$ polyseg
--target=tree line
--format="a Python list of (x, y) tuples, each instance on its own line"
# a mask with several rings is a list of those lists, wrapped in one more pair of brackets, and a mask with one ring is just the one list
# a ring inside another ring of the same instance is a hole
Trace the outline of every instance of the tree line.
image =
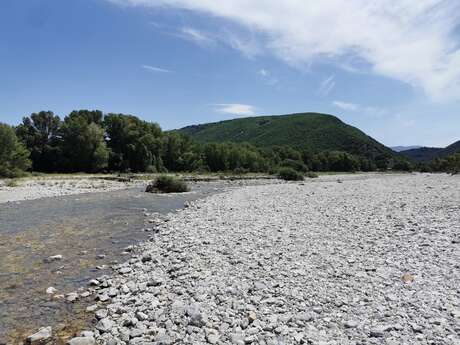
[(274, 173), (281, 167), (288, 167), (300, 172), (315, 171), (368, 171), (393, 169), (410, 170), (414, 168), (406, 159), (383, 156), (374, 159), (352, 155), (346, 152), (334, 151), (314, 153), (308, 150), (289, 147), (258, 148), (248, 144), (220, 143), (200, 144), (187, 137), (174, 132), (163, 132), (158, 124), (144, 121), (133, 115), (106, 113), (96, 110), (80, 110), (73, 111), (62, 119), (50, 111), (42, 111), (23, 118), (22, 123), (15, 127), (0, 124), (0, 175), (9, 177), (17, 176), (26, 171), (70, 173), (75, 172), (95, 173), (100, 172), (229, 172), (241, 173), (252, 172)]

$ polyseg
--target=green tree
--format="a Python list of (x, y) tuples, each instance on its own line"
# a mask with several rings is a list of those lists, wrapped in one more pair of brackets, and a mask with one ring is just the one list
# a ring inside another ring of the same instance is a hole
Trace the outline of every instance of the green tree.
[(59, 166), (61, 153), (59, 146), (59, 131), (61, 123), (60, 118), (50, 111), (40, 111), (42, 112), (30, 114), (30, 117), (24, 117), (22, 123), (16, 129), (16, 133), (18, 137), (26, 146), (31, 153), (32, 169), (38, 171), (50, 172), (59, 170)]
[(31, 162), (29, 159), (30, 152), (25, 147), (18, 139), (13, 128), (5, 124), (0, 123), (0, 176), (5, 177), (16, 177), (24, 174), (24, 171), (30, 168)]
[(134, 116), (121, 114), (108, 114), (104, 120), (104, 126), (107, 135), (108, 145), (111, 151), (109, 162), (109, 166), (110, 170), (141, 172), (149, 170), (152, 171), (163, 171), (163, 162), (161, 157), (163, 144), (161, 128), (157, 124), (145, 122)]
[(104, 131), (96, 122), (89, 122), (85, 116), (72, 115), (65, 118), (61, 129), (63, 160), (63, 170), (71, 172), (97, 172), (107, 168), (109, 154), (104, 137)]
[(450, 156), (446, 158), (447, 171), (452, 174), (456, 174), (460, 173), (460, 152), (457, 152), (457, 153)]

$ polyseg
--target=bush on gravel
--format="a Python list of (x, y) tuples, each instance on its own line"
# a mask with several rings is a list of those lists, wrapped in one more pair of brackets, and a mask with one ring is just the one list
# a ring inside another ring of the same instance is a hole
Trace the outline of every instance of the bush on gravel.
[(287, 167), (279, 169), (278, 174), (278, 178), (287, 181), (302, 181), (304, 178), (302, 174), (291, 168), (288, 168)]
[(175, 177), (166, 175), (160, 175), (151, 183), (146, 187), (146, 192), (153, 193), (174, 193), (187, 192), (189, 189), (185, 181)]

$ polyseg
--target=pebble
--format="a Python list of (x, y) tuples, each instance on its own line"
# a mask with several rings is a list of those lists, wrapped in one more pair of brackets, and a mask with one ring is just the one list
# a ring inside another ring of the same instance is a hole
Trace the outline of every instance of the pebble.
[[(118, 345), (155, 344), (167, 343), (236, 345), (323, 344), (333, 345), (348, 344), (454, 344), (458, 331), (458, 284), (460, 273), (456, 251), (459, 246), (451, 241), (459, 230), (460, 176), (420, 174), (359, 174), (339, 177), (345, 183), (336, 183), (337, 177), (322, 176), (313, 182), (245, 186), (189, 203), (189, 207), (166, 217), (168, 222), (156, 221), (153, 239), (130, 250), (125, 263), (114, 265), (113, 275), (99, 278), (100, 285), (92, 287), (95, 298), (105, 302), (96, 325), (94, 336), (97, 343)], [(450, 188), (437, 188), (446, 185)]]
[(32, 345), (36, 345), (43, 344), (47, 342), (51, 339), (52, 335), (52, 328), (50, 327), (46, 327), (39, 329), (39, 331), (31, 335), (26, 339), (26, 343)]

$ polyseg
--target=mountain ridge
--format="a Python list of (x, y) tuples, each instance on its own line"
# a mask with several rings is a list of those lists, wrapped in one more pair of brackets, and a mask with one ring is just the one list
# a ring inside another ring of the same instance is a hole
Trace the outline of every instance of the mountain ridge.
[(444, 148), (426, 147), (422, 147), (417, 149), (413, 149), (401, 152), (402, 155), (408, 158), (418, 162), (428, 162), (433, 160), (437, 158), (443, 158), (453, 154), (460, 151), (460, 140)]
[(306, 149), (313, 152), (330, 151), (343, 151), (354, 154), (374, 158), (380, 156), (393, 156), (397, 154), (387, 147), (357, 128), (347, 124), (334, 115), (310, 112), (308, 113), (297, 113), (282, 115), (268, 115), (233, 119), (210, 123), (187, 126), (176, 131), (202, 143), (217, 142), (233, 142), (240, 143), (245, 142), (260, 147), (289, 146), (300, 149)]

